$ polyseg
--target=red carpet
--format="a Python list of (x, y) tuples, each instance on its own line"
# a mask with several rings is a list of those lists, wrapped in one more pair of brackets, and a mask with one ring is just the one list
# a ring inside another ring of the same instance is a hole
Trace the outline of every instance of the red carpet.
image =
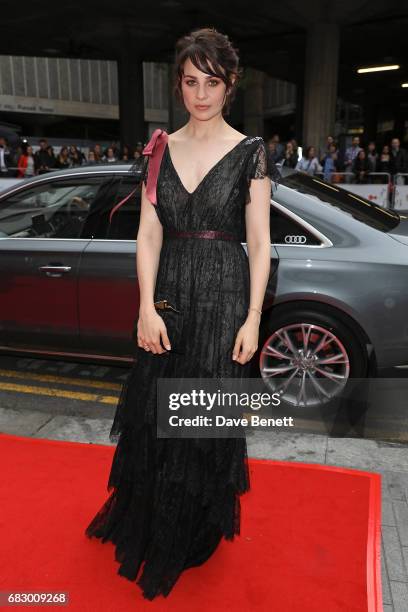
[[(70, 597), (69, 610), (133, 611), (152, 610), (185, 612), (193, 610), (204, 612), (224, 611), (329, 612), (381, 612), (380, 535), (381, 495), (379, 474), (311, 464), (260, 460), (250, 460), (252, 490), (241, 497), (242, 509), (241, 535), (232, 542), (223, 540), (213, 556), (202, 566), (185, 571), (168, 597), (150, 601), (143, 598), (137, 585), (118, 575), (113, 545), (86, 538), (83, 530), (107, 497), (106, 484), (114, 447), (55, 441), (30, 439), (0, 434), (1, 468), (1, 544), (0, 591), (66, 591)], [(48, 606), (44, 609), (65, 609), (60, 606)]]

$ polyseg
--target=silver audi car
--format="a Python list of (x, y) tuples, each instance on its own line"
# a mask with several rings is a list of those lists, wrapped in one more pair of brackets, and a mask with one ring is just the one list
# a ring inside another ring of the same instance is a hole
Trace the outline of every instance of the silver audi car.
[[(271, 273), (264, 303), (258, 354), (253, 357), (254, 376), (260, 376), (271, 386), (276, 380), (288, 402), (301, 407), (323, 403), (339, 395), (350, 379), (375, 376), (379, 369), (408, 363), (408, 219), (339, 187), (299, 172), (289, 171), (282, 179), (271, 201)], [(130, 171), (130, 165), (108, 164), (59, 171), (23, 180), (0, 193), (0, 249), (1, 253), (0, 350), (4, 353), (40, 355), (62, 359), (102, 361), (110, 363), (131, 363), (135, 353), (135, 341), (132, 334), (139, 303), (135, 256), (140, 209), (140, 173)], [(109, 220), (109, 213), (117, 202), (136, 187), (134, 194)]]

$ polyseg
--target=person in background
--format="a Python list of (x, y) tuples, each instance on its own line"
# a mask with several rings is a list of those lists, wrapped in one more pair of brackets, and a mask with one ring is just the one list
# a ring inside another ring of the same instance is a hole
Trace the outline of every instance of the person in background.
[(8, 176), (12, 176), (12, 169), (14, 165), (14, 159), (11, 151), (8, 145), (7, 139), (3, 137), (0, 137), (0, 176), (3, 177)]
[(376, 172), (377, 165), (378, 159), (378, 154), (376, 148), (376, 144), (374, 141), (370, 141), (367, 148), (367, 158), (370, 165), (370, 172)]
[(316, 155), (316, 151), (314, 146), (308, 146), (305, 151), (302, 158), (298, 162), (296, 166), (296, 170), (312, 175), (322, 172), (322, 168)]
[(90, 150), (88, 154), (87, 166), (88, 165), (96, 165), (99, 163), (96, 158), (95, 152), (94, 150)]
[(118, 161), (113, 148), (111, 146), (107, 148), (105, 157), (103, 159), (104, 162), (107, 163), (114, 163)]
[(362, 148), (354, 160), (352, 166), (352, 170), (355, 176), (355, 183), (365, 183), (369, 182), (369, 174), (371, 170), (371, 166), (369, 161), (367, 158), (366, 153)]
[(51, 170), (54, 166), (55, 159), (50, 155), (48, 143), (46, 139), (43, 138), (39, 140), (39, 149), (35, 152), (34, 157), (35, 168), (36, 174), (43, 174)]
[(296, 139), (294, 138), (292, 138), (289, 142), (293, 143), (292, 144), (293, 149), (299, 157), (298, 151), (299, 145)]
[(18, 160), (18, 172), (17, 177), (22, 178), (31, 177), (35, 175), (35, 165), (33, 151), (32, 146), (26, 143), (25, 142), (22, 148), (22, 152)]
[(100, 163), (101, 161), (102, 163), (103, 155), (102, 148), (100, 144), (96, 143), (93, 149), (93, 150), (95, 157), (96, 162)]
[(53, 147), (50, 145), (48, 145), (47, 150), (50, 157), (50, 166), (49, 164), (50, 169), (52, 169), (56, 167), (56, 159)]
[[(353, 171), (352, 170), (353, 163), (358, 154), (362, 149), (360, 145), (360, 137), (355, 135), (352, 139), (352, 143), (350, 147), (346, 148), (344, 159), (344, 166), (345, 172), (349, 173)], [(346, 179), (351, 180), (347, 176)]]
[(333, 182), (333, 174), (339, 171), (339, 165), (338, 152), (337, 145), (333, 142), (329, 146), (326, 154), (322, 161), (323, 173), (323, 177), (325, 181), (329, 182)]
[(87, 160), (86, 161), (86, 156), (84, 152), (82, 151), (80, 147), (77, 147), (78, 154), (80, 158), (81, 162), (81, 165), (85, 164)]
[(289, 141), (290, 143), (291, 141), (294, 152), (297, 154), (298, 162), (299, 160), (300, 155), (299, 150), (299, 145), (298, 141), (294, 138), (293, 138)]
[(135, 149), (133, 153), (133, 158), (132, 158), (134, 170), (142, 170), (144, 159), (143, 155), (142, 154), (139, 150)]
[(391, 161), (390, 148), (388, 145), (384, 145), (377, 161), (377, 165), (376, 170), (379, 173), (391, 173)]
[(12, 165), (13, 165), (15, 169), (13, 172), (13, 176), (17, 177), (18, 175), (17, 164), (18, 166), (18, 161), (21, 155), (25, 152), (28, 142), (24, 140), (15, 145), (11, 151), (13, 163)]
[(283, 159), (285, 149), (284, 144), (280, 142), (280, 138), (279, 134), (275, 133), (275, 135), (274, 133), (269, 141), (270, 142), (274, 142), (276, 145), (276, 151), (278, 155), (279, 159)]
[(71, 161), (69, 155), (68, 147), (64, 146), (62, 146), (59, 153), (57, 156), (56, 165), (57, 168), (62, 169), (69, 168), (72, 166)]
[(293, 146), (292, 141), (288, 141), (286, 145), (286, 146), (282, 163), (282, 166), (286, 166), (292, 168), (296, 168), (297, 163), (298, 161), (298, 157), (297, 150), (294, 150)]
[(269, 139), (267, 143), (268, 151), (269, 149), (270, 156), (274, 163), (279, 163), (282, 161), (283, 157), (278, 151), (277, 144), (273, 139)]
[(105, 157), (109, 156), (108, 155), (108, 150), (110, 147), (113, 151), (113, 154), (117, 162), (120, 158), (120, 150), (119, 143), (115, 141), (112, 141), (109, 147), (108, 146), (105, 152)]
[(324, 165), (324, 161), (326, 158), (330, 153), (330, 149), (331, 145), (335, 144), (335, 141), (333, 136), (327, 136), (326, 143), (326, 144), (323, 148), (319, 157), (320, 162), (323, 167)]
[[(399, 138), (394, 138), (391, 140), (390, 163), (390, 169), (392, 174), (404, 174), (408, 173), (408, 155), (405, 149), (400, 148), (400, 142)], [(402, 184), (406, 183), (407, 177), (396, 177), (396, 184)]]
[(132, 156), (130, 147), (128, 145), (124, 145), (120, 153), (120, 160), (123, 161), (127, 162), (131, 160)]
[(82, 153), (78, 148), (76, 145), (72, 144), (69, 147), (69, 156), (71, 163), (72, 167), (77, 167), (82, 165), (84, 160), (83, 154)]
[(140, 155), (143, 155), (142, 151), (143, 153), (144, 146), (143, 142), (139, 141), (136, 144), (135, 149), (135, 153), (136, 151), (140, 153)]

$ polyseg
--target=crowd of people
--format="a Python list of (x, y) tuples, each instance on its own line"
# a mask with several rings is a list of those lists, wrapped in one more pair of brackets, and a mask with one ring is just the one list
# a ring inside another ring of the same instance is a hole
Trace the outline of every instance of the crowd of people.
[(0, 136), (0, 176), (15, 176), (23, 178), (45, 173), (57, 169), (63, 169), (87, 165), (123, 162), (142, 163), (143, 159), (142, 152), (145, 144), (138, 142), (134, 148), (125, 145), (121, 147), (114, 143), (104, 149), (100, 144), (95, 144), (89, 151), (87, 155), (76, 145), (62, 146), (57, 153), (44, 137), (38, 141), (39, 148), (34, 152), (32, 146), (28, 143), (23, 143), (14, 151), (9, 147), (6, 139)]
[[(408, 152), (402, 147), (399, 138), (392, 138), (389, 144), (384, 144), (380, 150), (374, 141), (369, 141), (366, 147), (361, 146), (360, 136), (354, 136), (349, 147), (342, 149), (332, 136), (328, 136), (325, 147), (320, 152), (312, 145), (304, 148), (301, 157), (298, 156), (298, 144), (295, 138), (283, 143), (277, 133), (266, 141), (273, 161), (281, 166), (286, 166), (313, 175), (318, 175), (330, 182), (350, 182), (361, 183), (374, 182), (373, 173), (384, 176), (408, 173)], [(102, 163), (129, 162), (142, 164), (144, 143), (139, 141), (133, 149), (127, 145), (121, 147), (114, 142), (104, 150), (100, 144), (95, 144), (86, 156), (76, 145), (62, 146), (57, 153), (44, 137), (38, 141), (39, 149), (33, 153), (33, 147), (28, 143), (24, 143), (14, 151), (9, 148), (6, 139), (0, 137), (0, 176), (9, 176), (28, 177), (54, 170)]]
[(354, 136), (349, 147), (342, 149), (331, 135), (327, 137), (326, 145), (319, 153), (314, 146), (304, 147), (302, 156), (299, 160), (297, 140), (293, 139), (281, 144), (279, 135), (276, 134), (266, 142), (275, 163), (302, 171), (312, 175), (320, 175), (328, 182), (349, 182), (362, 183), (373, 182), (375, 175), (395, 175), (408, 173), (408, 152), (401, 145), (399, 138), (392, 138), (389, 144), (384, 144), (380, 149), (374, 141), (368, 142), (367, 146), (363, 147), (359, 136)]

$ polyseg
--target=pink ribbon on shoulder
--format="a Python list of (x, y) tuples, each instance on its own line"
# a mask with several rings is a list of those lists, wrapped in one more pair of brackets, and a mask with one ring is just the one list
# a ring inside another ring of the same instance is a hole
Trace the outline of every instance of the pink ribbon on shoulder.
[[(160, 165), (164, 150), (168, 140), (168, 135), (164, 130), (157, 128), (153, 133), (149, 141), (143, 149), (142, 154), (150, 156), (149, 164), (149, 168), (146, 187), (146, 195), (152, 204), (156, 205), (156, 188)], [(133, 190), (124, 198), (112, 208), (109, 217), (109, 222), (110, 224), (113, 214), (137, 191), (138, 186)]]
[(168, 141), (168, 135), (164, 130), (157, 128), (153, 133), (150, 140), (142, 151), (143, 155), (150, 156), (146, 186), (146, 195), (152, 204), (156, 205), (157, 201), (157, 196), (156, 189), (160, 166), (165, 147)]

